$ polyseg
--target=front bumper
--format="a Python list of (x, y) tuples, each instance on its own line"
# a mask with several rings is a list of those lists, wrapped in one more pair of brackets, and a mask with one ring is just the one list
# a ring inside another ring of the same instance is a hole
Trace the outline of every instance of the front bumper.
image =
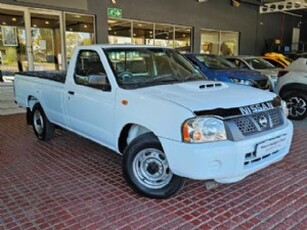
[[(267, 131), (260, 136), (254, 138), (250, 138), (239, 141), (221, 141), (212, 143), (194, 144), (179, 142), (163, 138), (159, 138), (169, 163), (171, 171), (175, 174), (184, 177), (193, 179), (202, 180), (212, 179), (220, 183), (230, 183), (238, 181), (255, 172), (283, 159), (290, 149), (293, 133), (293, 126), (291, 122), (287, 120), (285, 124), (277, 129)], [(256, 149), (257, 145), (266, 141), (278, 138), (278, 137), (282, 137), (283, 147), (271, 154), (258, 156)]]

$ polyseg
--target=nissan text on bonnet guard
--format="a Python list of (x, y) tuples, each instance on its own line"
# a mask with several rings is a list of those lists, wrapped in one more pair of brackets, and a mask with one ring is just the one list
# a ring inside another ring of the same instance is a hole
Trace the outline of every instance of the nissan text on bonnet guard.
[(71, 60), (67, 73), (61, 72), (27, 72), (18, 74), (15, 80), (15, 98), (19, 105), (27, 109), (27, 119), (33, 126), (34, 133), (41, 140), (51, 139), (55, 126), (60, 126), (105, 146), (123, 156), (122, 169), (127, 183), (136, 191), (144, 196), (156, 198), (166, 198), (174, 194), (183, 186), (184, 178), (203, 180), (214, 180), (220, 183), (230, 183), (235, 182), (282, 159), (289, 152), (293, 133), (292, 123), (286, 118), (286, 105), (276, 94), (258, 89), (215, 81), (207, 81), (187, 60), (174, 50), (160, 47), (121, 45), (96, 45), (76, 48)]

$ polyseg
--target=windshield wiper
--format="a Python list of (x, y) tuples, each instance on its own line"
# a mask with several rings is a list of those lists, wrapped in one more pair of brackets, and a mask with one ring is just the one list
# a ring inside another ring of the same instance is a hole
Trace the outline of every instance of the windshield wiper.
[[(156, 76), (158, 77), (151, 78), (143, 82), (136, 84), (135, 84), (134, 88), (138, 88), (143, 86), (146, 85), (151, 84), (157, 82), (159, 82), (159, 80), (164, 79), (166, 79), (160, 82), (162, 83), (168, 81), (179, 81), (175, 76), (174, 78), (173, 74), (163, 74), (165, 75)], [(171, 79), (168, 79), (169, 78)]]

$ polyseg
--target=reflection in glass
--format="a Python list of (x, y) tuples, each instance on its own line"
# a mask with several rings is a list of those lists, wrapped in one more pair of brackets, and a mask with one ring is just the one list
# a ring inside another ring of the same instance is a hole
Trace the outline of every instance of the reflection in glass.
[(65, 16), (66, 28), (65, 34), (66, 50), (66, 55), (68, 62), (71, 58), (72, 54), (75, 47), (79, 45), (90, 45), (95, 43), (94, 34), (94, 17), (89, 15), (83, 15), (68, 13), (67, 12)]
[(108, 22), (109, 27), (108, 29), (109, 37), (108, 35), (109, 43), (112, 44), (125, 44), (130, 43), (132, 42), (131, 35), (131, 21), (120, 19), (109, 19)]

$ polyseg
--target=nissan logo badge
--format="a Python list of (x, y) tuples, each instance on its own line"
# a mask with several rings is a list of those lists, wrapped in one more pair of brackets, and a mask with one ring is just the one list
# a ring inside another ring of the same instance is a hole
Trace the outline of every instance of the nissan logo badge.
[(258, 123), (259, 123), (261, 127), (266, 128), (268, 125), (268, 119), (263, 115), (262, 114), (259, 118)]

